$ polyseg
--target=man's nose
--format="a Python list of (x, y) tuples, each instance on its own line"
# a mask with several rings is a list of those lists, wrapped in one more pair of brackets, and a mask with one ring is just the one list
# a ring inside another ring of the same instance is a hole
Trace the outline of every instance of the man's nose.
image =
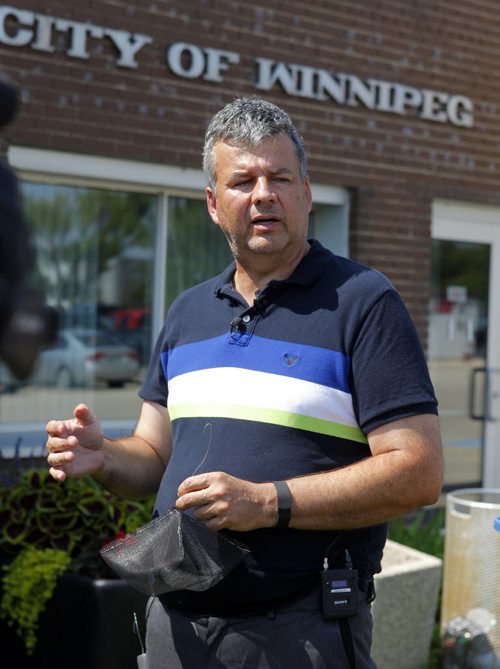
[(272, 182), (266, 177), (262, 176), (256, 180), (252, 195), (253, 195), (253, 200), (255, 203), (264, 202), (274, 202), (276, 195), (272, 186)]

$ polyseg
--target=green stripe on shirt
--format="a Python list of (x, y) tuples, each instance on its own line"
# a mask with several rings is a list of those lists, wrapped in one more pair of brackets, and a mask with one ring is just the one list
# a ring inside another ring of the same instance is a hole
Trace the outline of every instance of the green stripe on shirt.
[(294, 414), (279, 410), (256, 407), (248, 407), (236, 404), (205, 403), (201, 404), (178, 404), (168, 407), (171, 420), (183, 418), (208, 417), (214, 417), (246, 420), (283, 426), (341, 438), (366, 444), (367, 440), (363, 432), (357, 427), (346, 426), (341, 424), (300, 414)]

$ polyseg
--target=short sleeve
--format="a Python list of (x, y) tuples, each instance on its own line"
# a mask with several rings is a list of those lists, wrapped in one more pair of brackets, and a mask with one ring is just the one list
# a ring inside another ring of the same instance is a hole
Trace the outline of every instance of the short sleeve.
[(162, 363), (162, 355), (165, 351), (167, 346), (166, 339), (166, 324), (162, 330), (158, 338), (153, 351), (144, 382), (138, 393), (142, 400), (155, 402), (163, 406), (167, 406), (168, 392), (168, 386)]
[(421, 343), (412, 320), (396, 289), (386, 289), (365, 314), (353, 345), (351, 355), (351, 381), (354, 409), (361, 429), (366, 433), (379, 426), (397, 419), (423, 413), (437, 413), (437, 402)]

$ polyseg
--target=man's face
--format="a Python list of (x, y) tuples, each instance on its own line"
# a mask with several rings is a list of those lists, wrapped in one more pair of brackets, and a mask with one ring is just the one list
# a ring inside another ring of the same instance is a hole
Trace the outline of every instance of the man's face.
[(303, 250), (307, 237), (308, 217), (311, 207), (311, 194), (308, 177), (304, 182), (300, 176), (299, 165), (292, 140), (286, 134), (267, 138), (257, 146), (240, 146), (220, 141), (215, 145), (214, 152), (216, 171), (216, 193), (210, 188), (206, 188), (208, 209), (212, 219), (225, 233), (233, 253), (238, 260), (249, 259), (256, 254), (281, 254), (285, 252), (293, 255)]

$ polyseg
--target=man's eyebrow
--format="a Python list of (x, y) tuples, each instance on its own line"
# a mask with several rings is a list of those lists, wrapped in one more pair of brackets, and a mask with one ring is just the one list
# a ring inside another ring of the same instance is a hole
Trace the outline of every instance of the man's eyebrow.
[(243, 176), (245, 176), (249, 174), (249, 170), (242, 168), (244, 169), (239, 170), (235, 170), (229, 175), (230, 177), (231, 178)]
[[(230, 175), (230, 178), (236, 178), (246, 176), (252, 173), (252, 168), (242, 168), (234, 170)], [(271, 175), (294, 174), (291, 169), (284, 167), (272, 169), (267, 170)]]
[(293, 171), (288, 168), (284, 167), (280, 168), (274, 169), (269, 170), (271, 174), (275, 175), (286, 174), (293, 174)]

